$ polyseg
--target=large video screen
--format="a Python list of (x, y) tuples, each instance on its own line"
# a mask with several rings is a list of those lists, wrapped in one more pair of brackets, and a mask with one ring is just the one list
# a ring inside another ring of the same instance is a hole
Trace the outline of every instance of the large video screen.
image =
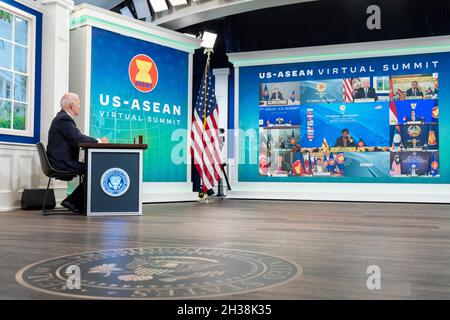
[[(239, 181), (364, 182), (446, 183), (450, 178), (441, 167), (442, 160), (447, 154), (445, 141), (447, 126), (442, 126), (442, 116), (448, 116), (446, 110), (449, 100), (448, 53), (356, 59), (263, 66), (241, 67), (239, 71), (239, 125), (240, 131), (238, 143), (239, 167)], [(250, 134), (253, 128), (256, 134)]]

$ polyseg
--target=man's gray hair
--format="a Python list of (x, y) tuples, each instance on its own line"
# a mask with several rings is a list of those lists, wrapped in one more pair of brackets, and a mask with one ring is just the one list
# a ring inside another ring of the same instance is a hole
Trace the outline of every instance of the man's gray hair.
[(78, 95), (74, 93), (68, 92), (63, 95), (60, 101), (60, 105), (62, 109), (66, 109), (69, 105), (75, 103), (79, 97), (78, 96)]

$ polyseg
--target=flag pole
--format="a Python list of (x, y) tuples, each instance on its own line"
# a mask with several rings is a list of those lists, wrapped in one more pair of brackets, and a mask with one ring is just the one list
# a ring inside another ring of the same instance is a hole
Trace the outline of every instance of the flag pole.
[(206, 124), (207, 114), (206, 116), (207, 104), (206, 98), (207, 94), (207, 80), (209, 68), (211, 53), (213, 52), (212, 48), (205, 48), (205, 49), (204, 53), (207, 54), (207, 59), (205, 67), (204, 78), (204, 106), (203, 121), (203, 125), (204, 129), (206, 128)]
[[(204, 78), (203, 86), (204, 86), (204, 101), (203, 123), (203, 127), (204, 131), (206, 129), (207, 117), (206, 110), (207, 112), (207, 88), (208, 78), (207, 80), (210, 63), (211, 53), (213, 53), (213, 49), (211, 48), (205, 48), (204, 52), (207, 56), (207, 60), (205, 65)], [(204, 203), (213, 203), (212, 199), (209, 199), (208, 194), (209, 196), (209, 189), (207, 192), (203, 194), (202, 198)], [(202, 176), (201, 179), (203, 179)], [(203, 136), (202, 139), (203, 141)], [(203, 158), (203, 153), (202, 156)]]

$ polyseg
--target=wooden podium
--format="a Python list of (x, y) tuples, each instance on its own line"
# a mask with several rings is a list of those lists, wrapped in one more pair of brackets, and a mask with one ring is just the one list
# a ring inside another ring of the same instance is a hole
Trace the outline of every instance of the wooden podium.
[(84, 150), (85, 154), (86, 173), (85, 178), (85, 211), (87, 216), (124, 215), (142, 215), (142, 202), (143, 150), (147, 149), (147, 144), (125, 144), (103, 143), (83, 143), (78, 146)]

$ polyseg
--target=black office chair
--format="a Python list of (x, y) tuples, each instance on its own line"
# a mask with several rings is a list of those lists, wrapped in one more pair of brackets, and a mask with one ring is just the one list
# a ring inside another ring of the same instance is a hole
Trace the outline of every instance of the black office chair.
[(48, 183), (43, 202), (42, 213), (44, 216), (51, 212), (71, 211), (66, 209), (59, 209), (47, 210), (46, 207), (47, 196), (51, 180), (54, 178), (55, 179), (66, 181), (70, 181), (78, 175), (67, 171), (62, 171), (54, 169), (51, 165), (48, 159), (46, 151), (44, 145), (40, 142), (36, 144), (38, 152), (41, 165), (42, 172), (49, 178)]

